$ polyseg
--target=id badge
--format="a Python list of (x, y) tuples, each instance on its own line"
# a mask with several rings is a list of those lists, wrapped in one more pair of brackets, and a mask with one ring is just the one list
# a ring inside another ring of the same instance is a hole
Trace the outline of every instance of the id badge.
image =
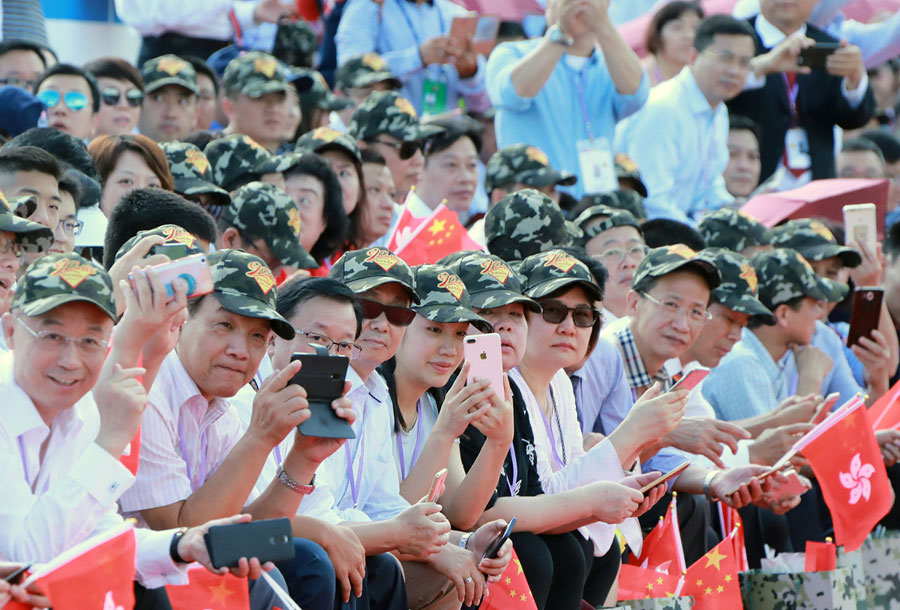
[(606, 138), (597, 138), (577, 141), (577, 148), (581, 181), (586, 194), (610, 192), (618, 188), (618, 183), (615, 172), (612, 150)]
[(435, 115), (444, 113), (447, 108), (447, 83), (443, 81), (430, 78), (425, 78), (423, 85), (423, 101), (422, 103), (423, 115)]
[(811, 168), (811, 160), (809, 152), (808, 138), (805, 129), (799, 127), (795, 127), (788, 130), (786, 134), (785, 146), (787, 155), (787, 166), (793, 170), (805, 170)]

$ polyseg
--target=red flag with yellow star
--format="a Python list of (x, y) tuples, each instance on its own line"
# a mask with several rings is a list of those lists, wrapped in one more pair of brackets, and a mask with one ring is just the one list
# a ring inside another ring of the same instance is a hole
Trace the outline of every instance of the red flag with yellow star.
[(488, 584), (488, 592), (480, 606), (480, 610), (538, 610), (521, 565), (514, 548), (513, 548), (510, 562), (502, 574), (499, 582)]
[(640, 556), (631, 555), (628, 561), (631, 565), (672, 574), (680, 574), (686, 569), (683, 549), (677, 515), (677, 508), (676, 501), (677, 493), (673, 493), (672, 499), (665, 515), (660, 520), (656, 527), (648, 533), (643, 542)]
[(170, 600), (173, 610), (249, 610), (249, 600), (248, 583), (246, 578), (238, 578), (229, 574), (222, 576), (215, 575), (196, 563), (188, 569), (189, 584), (178, 586), (166, 586), (166, 591)]
[(470, 237), (467, 231), (460, 221), (457, 214), (442, 204), (435, 209), (434, 213), (419, 224), (413, 232), (407, 242), (396, 250), (396, 254), (411, 266), (428, 263), (432, 263), (449, 254), (463, 250), (482, 250), (481, 246)]
[(736, 528), (730, 535), (688, 568), (684, 576), (684, 583), (679, 595), (693, 597), (695, 601), (694, 610), (720, 610), (726, 608), (741, 608), (742, 604), (738, 578), (738, 565), (733, 553), (733, 539), (737, 532)]
[(673, 597), (677, 590), (680, 574), (669, 574), (628, 564), (623, 564), (620, 569), (619, 576), (617, 601)]

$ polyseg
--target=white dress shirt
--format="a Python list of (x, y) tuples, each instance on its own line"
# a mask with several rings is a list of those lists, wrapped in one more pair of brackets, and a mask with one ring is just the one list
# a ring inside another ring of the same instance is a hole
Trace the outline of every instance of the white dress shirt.
[(116, 13), (123, 22), (137, 29), (142, 36), (158, 36), (167, 32), (174, 32), (190, 37), (220, 40), (231, 40), (234, 34), (234, 29), (228, 13), (233, 8), (241, 28), (246, 30), (257, 26), (252, 15), (259, 0), (115, 0)]
[[(12, 371), (13, 353), (5, 353), (0, 356), (0, 392), (5, 398), (6, 407), (0, 410), (0, 470), (5, 476), (3, 497), (0, 503), (0, 556), (21, 563), (45, 562), (92, 536), (122, 524), (122, 518), (117, 512), (116, 500), (135, 481), (129, 470), (94, 442), (100, 428), (100, 416), (91, 394), (87, 394), (71, 408), (58, 415), (48, 428), (30, 398), (15, 382)], [(169, 546), (174, 532), (137, 529), (136, 577), (145, 587), (154, 588), (169, 584), (186, 584), (185, 566), (176, 566), (169, 556)], [(47, 442), (42, 460), (41, 446)]]

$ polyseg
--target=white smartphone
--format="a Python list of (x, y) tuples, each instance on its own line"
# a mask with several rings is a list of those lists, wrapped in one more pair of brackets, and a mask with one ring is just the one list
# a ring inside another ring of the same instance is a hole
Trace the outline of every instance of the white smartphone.
[(877, 247), (876, 205), (871, 203), (842, 206), (845, 231), (845, 245), (863, 244), (874, 257)]
[(464, 341), (464, 358), (470, 364), (467, 379), (467, 384), (473, 382), (475, 378), (488, 379), (499, 398), (503, 399), (504, 393), (501, 342), (499, 334), (495, 333), (488, 334), (468, 335)]

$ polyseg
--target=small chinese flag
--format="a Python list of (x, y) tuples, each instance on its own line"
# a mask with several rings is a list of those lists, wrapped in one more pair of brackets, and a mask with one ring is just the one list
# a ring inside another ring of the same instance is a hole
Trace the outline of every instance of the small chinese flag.
[(499, 582), (488, 584), (488, 592), (480, 606), (480, 610), (538, 610), (520, 562), (513, 548), (510, 562), (502, 574)]
[(738, 510), (731, 507), (722, 502), (718, 502), (719, 514), (722, 532), (728, 532), (738, 528), (735, 535), (732, 537), (734, 556), (737, 562), (740, 571), (745, 571), (749, 570), (743, 524)]
[(685, 562), (677, 515), (676, 494), (673, 493), (672, 499), (665, 515), (660, 520), (656, 527), (644, 538), (640, 556), (631, 556), (628, 563), (642, 568), (674, 574), (681, 574), (685, 569)]
[(430, 217), (424, 220), (412, 234), (408, 242), (394, 252), (411, 266), (428, 263), (433, 263), (449, 254), (463, 250), (471, 250), (482, 251), (481, 246), (471, 238), (455, 213), (441, 204)]
[(720, 610), (726, 608), (741, 608), (742, 604), (738, 578), (738, 565), (733, 553), (733, 538), (736, 534), (737, 528), (732, 533), (705, 555), (687, 569), (680, 595), (693, 596), (695, 601), (694, 610)]
[(831, 571), (836, 569), (836, 548), (829, 537), (825, 543), (810, 541), (806, 541), (805, 558), (805, 571), (809, 572), (824, 571)]
[(246, 578), (238, 578), (230, 574), (219, 576), (210, 572), (202, 566), (196, 564), (189, 567), (188, 572), (189, 581), (188, 585), (172, 586), (166, 586), (166, 591), (172, 606), (173, 610), (193, 610), (197, 609), (212, 610), (249, 610), (249, 600), (248, 583)]
[(669, 574), (624, 563), (620, 568), (617, 601), (657, 598), (673, 597), (676, 593), (681, 574)]
[(415, 192), (415, 187), (412, 187), (407, 196), (401, 210), (400, 216), (394, 227), (390, 236), (387, 242), (387, 249), (395, 252), (407, 243), (412, 235), (413, 231), (422, 223), (422, 221), (432, 215), (433, 211)]

